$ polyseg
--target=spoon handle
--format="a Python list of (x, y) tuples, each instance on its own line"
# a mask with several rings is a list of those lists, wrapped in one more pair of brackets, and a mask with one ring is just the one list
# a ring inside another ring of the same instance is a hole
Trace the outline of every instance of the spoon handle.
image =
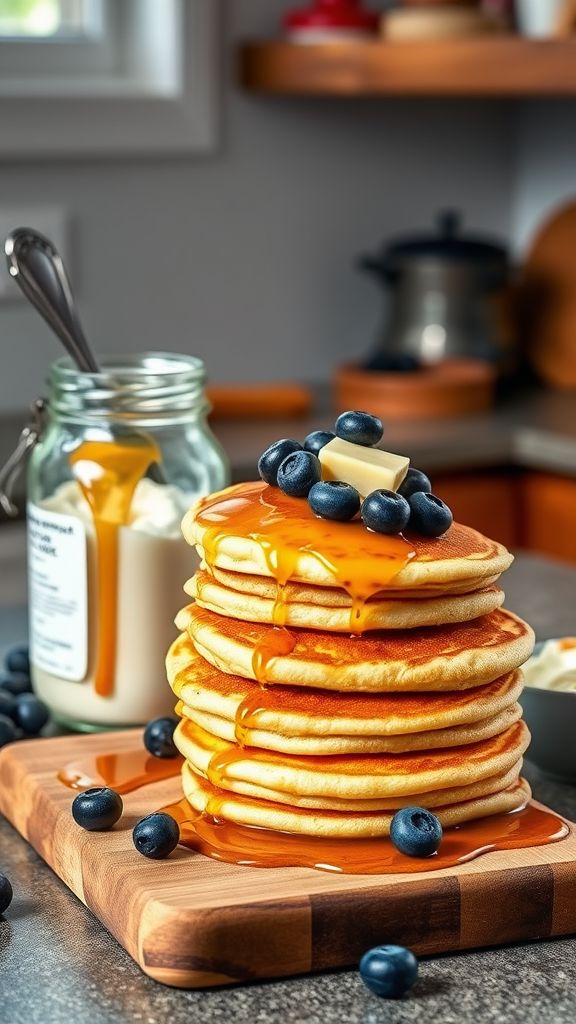
[(99, 373), (99, 367), (86, 341), (76, 309), (70, 284), (61, 258), (56, 248), (47, 238), (30, 228), (18, 228), (9, 235), (4, 245), (10, 274), (16, 281), (24, 294), (52, 329), (57, 334), (80, 369), (85, 372)]

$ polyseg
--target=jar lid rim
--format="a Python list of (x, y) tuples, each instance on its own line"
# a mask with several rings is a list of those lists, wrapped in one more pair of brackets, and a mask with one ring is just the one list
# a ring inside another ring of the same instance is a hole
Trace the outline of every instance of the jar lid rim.
[(203, 360), (196, 356), (180, 353), (149, 350), (135, 353), (105, 353), (97, 357), (102, 373), (82, 372), (75, 364), (70, 356), (64, 356), (54, 361), (51, 370), (61, 377), (70, 379), (80, 377), (93, 378), (97, 381), (107, 377), (128, 374), (132, 376), (164, 376), (183, 374), (203, 375), (205, 371)]

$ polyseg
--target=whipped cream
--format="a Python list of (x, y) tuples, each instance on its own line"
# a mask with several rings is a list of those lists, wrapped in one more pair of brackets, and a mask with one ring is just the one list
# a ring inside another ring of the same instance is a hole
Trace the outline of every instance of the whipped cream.
[(523, 667), (523, 672), (526, 686), (544, 689), (566, 692), (576, 692), (576, 636), (550, 640), (544, 643), (538, 653), (534, 654)]

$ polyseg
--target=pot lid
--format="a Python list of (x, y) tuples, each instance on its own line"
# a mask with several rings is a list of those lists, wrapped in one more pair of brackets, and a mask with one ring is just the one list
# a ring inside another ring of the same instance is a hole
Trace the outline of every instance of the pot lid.
[(319, 28), (348, 29), (371, 31), (377, 31), (379, 20), (378, 14), (364, 10), (361, 0), (313, 0), (307, 8), (295, 9), (287, 12), (283, 19), (283, 25), (285, 29)]
[(370, 258), (373, 265), (380, 264), (383, 269), (387, 269), (407, 259), (418, 259), (428, 255), (445, 261), (481, 263), (497, 261), (506, 263), (508, 259), (508, 250), (504, 244), (485, 236), (462, 233), (462, 218), (458, 210), (444, 210), (439, 213), (436, 223), (438, 228), (435, 233), (399, 237), (384, 245), (376, 256)]

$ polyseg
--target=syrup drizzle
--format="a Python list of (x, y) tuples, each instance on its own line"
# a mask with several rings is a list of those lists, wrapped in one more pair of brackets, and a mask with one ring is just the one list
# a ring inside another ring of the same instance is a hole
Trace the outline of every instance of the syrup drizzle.
[(249, 731), (259, 727), (259, 716), (270, 708), (270, 696), (269, 692), (266, 688), (262, 687), (259, 693), (249, 693), (239, 704), (236, 710), (234, 728), (236, 742), (241, 747), (245, 747), (247, 736)]
[(210, 497), (201, 502), (196, 513), (196, 521), (203, 529), (204, 560), (208, 567), (215, 565), (222, 543), (230, 536), (245, 536), (256, 542), (263, 554), (267, 568), (277, 587), (272, 617), (274, 626), (284, 627), (286, 615), (285, 587), (295, 576), (300, 558), (304, 556), (315, 559), (332, 577), (332, 584), (345, 590), (351, 598), (349, 627), (352, 634), (362, 633), (364, 623), (364, 606), (369, 599), (388, 586), (417, 553), (412, 544), (402, 536), (386, 536), (368, 531), (361, 522), (341, 523), (329, 522), (316, 518), (304, 501), (286, 496), (276, 488), (267, 487), (260, 482), (243, 485), (226, 497)]
[(98, 651), (94, 679), (95, 693), (102, 697), (109, 697), (113, 693), (116, 661), (118, 567), (118, 542), (119, 528), (129, 522), (130, 508), (136, 487), (150, 465), (160, 459), (160, 453), (154, 443), (137, 439), (137, 443), (85, 441), (68, 456), (72, 472), (90, 508), (94, 523), (97, 557), (97, 595)]
[(445, 830), (439, 851), (430, 858), (411, 858), (399, 852), (388, 838), (348, 839), (317, 838), (241, 825), (226, 821), (220, 815), (220, 799), (211, 796), (205, 812), (197, 814), (185, 798), (162, 808), (179, 823), (181, 844), (212, 859), (240, 865), (264, 868), (281, 867), (305, 867), (346, 874), (378, 874), (427, 872), (457, 866), (489, 852), (540, 846), (560, 841), (570, 833), (568, 825), (556, 815), (531, 803), (519, 810), (472, 821)]
[(252, 657), (252, 668), (256, 681), (263, 687), (268, 680), (268, 669), (272, 661), (277, 657), (291, 654), (296, 645), (296, 637), (283, 627), (276, 627), (256, 644)]

